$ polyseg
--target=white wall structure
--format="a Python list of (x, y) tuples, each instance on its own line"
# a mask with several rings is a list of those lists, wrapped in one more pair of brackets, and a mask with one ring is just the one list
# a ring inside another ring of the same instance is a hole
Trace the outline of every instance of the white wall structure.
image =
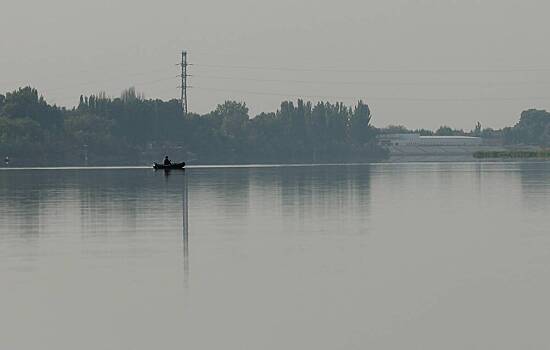
[(421, 136), (418, 134), (385, 134), (378, 137), (379, 144), (389, 149), (391, 155), (441, 155), (472, 154), (476, 151), (482, 149), (482, 139), (478, 137), (460, 136)]

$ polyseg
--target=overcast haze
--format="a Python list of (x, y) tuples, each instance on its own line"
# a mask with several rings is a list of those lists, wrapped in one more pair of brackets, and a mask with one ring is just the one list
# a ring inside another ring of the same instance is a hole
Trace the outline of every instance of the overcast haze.
[(191, 85), (195, 87), (189, 92), (191, 112), (205, 113), (228, 98), (245, 101), (251, 109), (251, 114), (275, 110), (283, 99), (329, 100), (351, 103), (362, 97), (372, 107), (376, 127), (391, 124), (434, 128), (442, 124), (470, 130), (478, 119), (485, 126), (499, 127), (514, 124), (522, 110), (530, 108), (550, 108), (550, 49), (548, 45), (550, 1), (461, 0), (389, 1), (340, 1), (336, 2), (276, 0), (190, 1), (77, 1), (73, 0), (23, 1), (2, 0), (0, 15), (0, 91), (4, 93), (24, 85), (33, 85), (51, 102), (67, 106), (76, 105), (79, 95), (104, 91), (109, 95), (118, 95), (122, 89), (132, 85), (149, 97), (176, 98), (179, 53), (183, 48), (189, 50)]

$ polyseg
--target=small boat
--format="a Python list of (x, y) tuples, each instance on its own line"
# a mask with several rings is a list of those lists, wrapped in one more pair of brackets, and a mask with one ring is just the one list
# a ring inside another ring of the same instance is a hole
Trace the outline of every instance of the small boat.
[(154, 169), (156, 170), (165, 169), (163, 170), (179, 169), (183, 169), (185, 166), (185, 162), (177, 163), (173, 163), (169, 165), (159, 164), (155, 162), (153, 166)]

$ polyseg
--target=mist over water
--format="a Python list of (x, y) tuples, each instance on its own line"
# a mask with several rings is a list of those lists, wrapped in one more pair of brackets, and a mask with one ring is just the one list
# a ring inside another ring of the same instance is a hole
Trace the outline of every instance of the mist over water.
[(549, 322), (550, 263), (548, 225), (550, 186), (550, 162), (507, 163), (427, 163), (239, 168), (193, 168), (167, 174), (146, 169), (0, 170), (0, 349), (141, 349), (186, 347), (192, 349), (365, 349), (442, 349), (488, 348), (501, 349), (546, 348), (550, 342), (546, 327)]

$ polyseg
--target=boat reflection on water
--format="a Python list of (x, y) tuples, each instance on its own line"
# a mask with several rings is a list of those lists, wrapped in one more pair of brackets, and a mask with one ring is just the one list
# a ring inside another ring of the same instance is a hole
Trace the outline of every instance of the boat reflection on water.
[(174, 177), (171, 177), (171, 169), (163, 169), (165, 183), (176, 181), (181, 181), (182, 189), (182, 232), (183, 252), (184, 282), (184, 286), (187, 287), (189, 278), (189, 253), (188, 230), (188, 175), (185, 169), (174, 170)]
[(183, 233), (182, 237), (183, 243), (184, 282), (184, 285), (187, 289), (189, 278), (189, 254), (188, 231), (188, 178), (187, 180), (188, 174), (184, 173), (183, 176), (183, 219), (182, 223)]

